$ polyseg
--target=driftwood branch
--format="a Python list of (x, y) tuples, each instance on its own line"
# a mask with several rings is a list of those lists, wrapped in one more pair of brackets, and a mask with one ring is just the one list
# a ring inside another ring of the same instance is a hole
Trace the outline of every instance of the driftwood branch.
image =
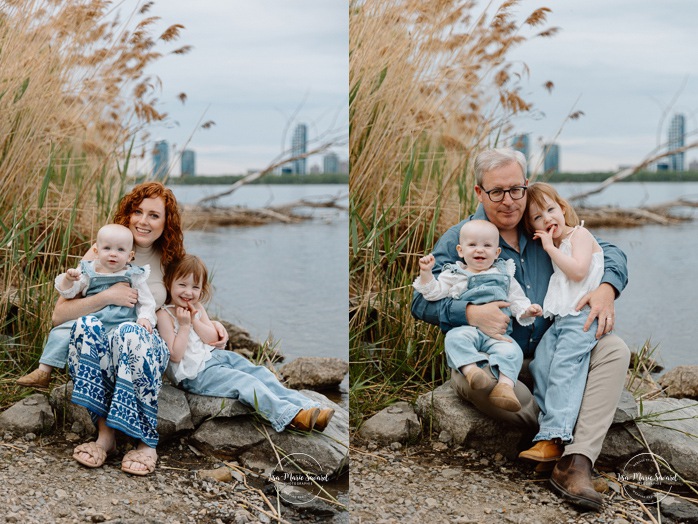
[(682, 198), (651, 206), (630, 208), (607, 207), (586, 207), (580, 206), (576, 208), (578, 214), (585, 222), (588, 227), (630, 227), (650, 224), (669, 225), (692, 220), (692, 216), (680, 216), (673, 213), (676, 208), (698, 208), (698, 201)]
[(569, 202), (579, 200), (594, 194), (598, 194), (614, 183), (627, 178), (640, 171), (655, 161), (668, 156), (686, 151), (690, 149), (698, 147), (698, 140), (682, 147), (661, 153), (654, 152), (649, 155), (640, 163), (633, 167), (621, 170), (616, 174), (611, 176), (592, 189), (574, 195), (568, 198)]

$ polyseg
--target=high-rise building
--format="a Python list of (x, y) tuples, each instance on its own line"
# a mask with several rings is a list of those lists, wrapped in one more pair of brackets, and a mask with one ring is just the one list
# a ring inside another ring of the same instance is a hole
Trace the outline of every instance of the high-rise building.
[[(685, 144), (685, 117), (681, 114), (675, 114), (671, 120), (668, 132), (668, 138), (667, 142), (668, 150), (674, 150), (683, 147)], [(667, 158), (670, 170), (680, 172), (684, 171), (684, 152), (680, 152), (668, 156)]]
[(165, 140), (156, 142), (152, 155), (153, 161), (153, 178), (157, 180), (163, 180), (167, 174), (169, 166), (169, 145)]
[[(295, 129), (292, 137), (291, 148), (291, 152), (292, 156), (297, 156), (307, 152), (307, 126), (304, 124), (298, 124)], [(292, 172), (295, 174), (306, 174), (306, 158), (301, 158), (292, 161)]]
[(181, 176), (185, 177), (189, 176), (192, 177), (196, 175), (195, 164), (195, 151), (187, 149), (182, 152), (181, 159)]
[(339, 158), (337, 154), (333, 152), (330, 152), (323, 157), (323, 172), (326, 174), (334, 174), (339, 173)]
[(521, 134), (519, 135), (515, 135), (512, 140), (511, 147), (515, 150), (519, 151), (525, 156), (527, 164), (530, 158), (529, 153), (530, 155), (530, 143), (528, 134)]
[(544, 173), (555, 173), (559, 172), (559, 145), (553, 143), (549, 144), (544, 144)]

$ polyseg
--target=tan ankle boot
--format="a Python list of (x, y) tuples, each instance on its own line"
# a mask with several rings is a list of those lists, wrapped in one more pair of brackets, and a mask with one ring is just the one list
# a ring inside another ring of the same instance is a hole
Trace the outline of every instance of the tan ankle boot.
[(16, 384), (20, 386), (37, 388), (42, 389), (46, 389), (49, 387), (51, 379), (51, 373), (37, 369), (32, 372), (22, 377), (16, 381)]
[(516, 412), (521, 409), (521, 405), (514, 392), (513, 388), (507, 384), (501, 382), (496, 384), (496, 385), (491, 392), (488, 397), (492, 405), (504, 410), (511, 412)]

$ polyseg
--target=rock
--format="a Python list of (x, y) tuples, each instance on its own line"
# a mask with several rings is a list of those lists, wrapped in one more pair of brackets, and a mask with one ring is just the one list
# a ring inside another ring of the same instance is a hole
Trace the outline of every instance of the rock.
[(298, 389), (308, 389), (319, 390), (338, 387), (348, 372), (349, 368), (348, 363), (337, 358), (325, 357), (301, 357), (281, 367), (280, 372), (285, 379), (287, 387)]
[(630, 421), (636, 418), (639, 414), (636, 402), (632, 394), (627, 389), (623, 389), (612, 424), (622, 424)]
[(690, 502), (684, 501), (671, 496), (666, 496), (660, 503), (661, 512), (664, 516), (685, 524), (698, 524), (698, 507)]
[[(698, 435), (698, 406), (694, 400), (666, 398), (644, 401), (642, 416), (635, 422), (643, 434), (651, 451), (665, 459), (678, 474), (687, 479), (694, 479), (698, 474), (698, 447), (694, 435)], [(643, 446), (635, 428), (627, 424), (623, 426), (612, 426), (604, 442), (599, 462), (621, 466), (634, 456), (647, 451)]]
[(233, 479), (233, 477), (230, 469), (226, 467), (221, 467), (211, 470), (201, 470), (197, 471), (197, 476), (202, 479), (211, 479), (215, 480), (219, 482), (231, 482)]
[(669, 397), (680, 398), (687, 398), (698, 399), (698, 365), (682, 365), (668, 372), (659, 379), (659, 384), (664, 388), (666, 393)]
[(430, 425), (433, 431), (447, 431), (451, 435), (453, 444), (462, 445), (493, 453), (498, 452), (512, 460), (517, 457), (519, 450), (519, 442), (522, 438), (521, 430), (514, 428), (490, 418), (476, 410), (473, 406), (460, 398), (455, 392), (448, 381), (431, 392), (419, 397), (416, 404), (416, 410), (425, 425)]
[(376, 441), (383, 444), (388, 445), (394, 442), (400, 442), (405, 443), (414, 441), (418, 438), (421, 428), (419, 420), (414, 410), (410, 404), (406, 402), (398, 402), (385, 408), (367, 420), (361, 427), (358, 434), (362, 439)]
[(83, 436), (91, 435), (96, 432), (96, 428), (93, 423), (89, 413), (86, 408), (72, 403), (70, 399), (72, 394), (73, 385), (72, 380), (66, 384), (60, 386), (52, 390), (49, 397), (49, 401), (51, 405), (56, 412), (59, 422), (70, 428), (72, 432), (76, 433)]
[(196, 395), (197, 394), (185, 393), (191, 413), (191, 418), (194, 425), (198, 427), (205, 419), (209, 419), (217, 417), (232, 417), (251, 414), (252, 410), (240, 401), (235, 399)]
[(52, 409), (45, 395), (41, 394), (34, 394), (19, 401), (9, 408), (0, 414), (0, 431), (11, 431), (23, 434), (33, 433), (40, 434), (48, 433), (52, 428), (55, 421)]
[(641, 359), (647, 369), (652, 373), (656, 373), (661, 372), (665, 368), (656, 361), (656, 360), (650, 357), (642, 357), (642, 360), (637, 352), (631, 352), (630, 357), (629, 365), (629, 369), (636, 369)]
[(184, 392), (168, 384), (164, 384), (161, 389), (158, 399), (157, 429), (161, 439), (166, 440), (172, 438), (179, 432), (185, 430), (194, 429), (190, 409)]
[(244, 329), (229, 322), (224, 320), (217, 320), (224, 326), (228, 333), (229, 338), (226, 349), (232, 351), (243, 350), (247, 350), (247, 352), (239, 352), (248, 358), (245, 354), (254, 355), (259, 349), (260, 343), (251, 338), (250, 333)]
[(210, 454), (223, 459), (237, 458), (242, 452), (254, 446), (259, 445), (266, 439), (263, 432), (258, 431), (251, 417), (217, 418), (202, 423), (192, 436), (193, 441), (197, 447)]

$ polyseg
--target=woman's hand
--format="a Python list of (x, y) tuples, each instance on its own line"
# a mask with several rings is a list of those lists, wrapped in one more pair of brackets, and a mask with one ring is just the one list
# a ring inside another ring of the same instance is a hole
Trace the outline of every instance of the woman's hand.
[(121, 282), (111, 286), (97, 295), (100, 295), (105, 305), (112, 305), (128, 307), (134, 307), (138, 301), (138, 291), (125, 282)]

